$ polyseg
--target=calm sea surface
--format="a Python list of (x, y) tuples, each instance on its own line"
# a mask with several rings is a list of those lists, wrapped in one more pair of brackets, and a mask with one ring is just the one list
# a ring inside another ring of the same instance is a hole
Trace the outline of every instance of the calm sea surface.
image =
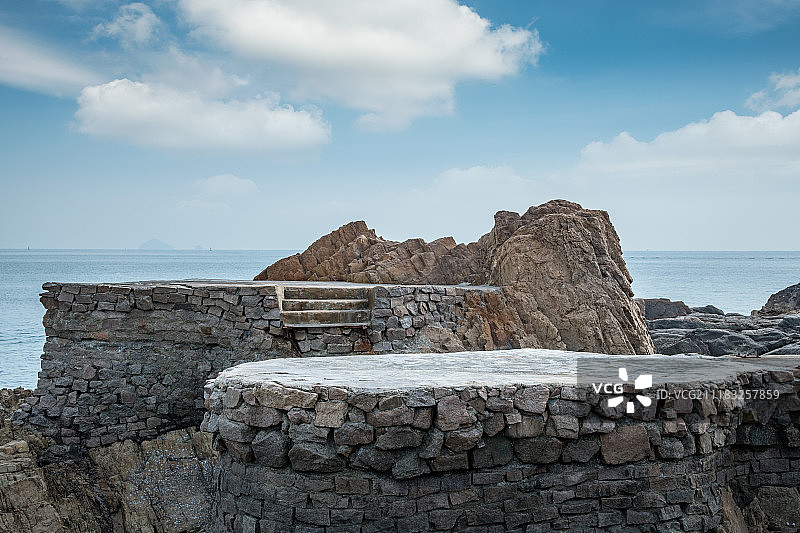
[[(44, 337), (42, 318), (44, 310), (38, 300), (42, 283), (49, 281), (72, 282), (115, 282), (162, 279), (250, 279), (268, 265), (295, 252), (291, 250), (231, 251), (15, 250), (0, 250), (0, 387), (35, 387)], [(640, 252), (625, 252), (626, 263), (634, 279), (634, 291), (638, 297), (664, 297), (681, 300), (692, 306), (712, 304), (726, 311), (747, 314), (763, 305), (770, 294), (800, 281), (800, 252)]]

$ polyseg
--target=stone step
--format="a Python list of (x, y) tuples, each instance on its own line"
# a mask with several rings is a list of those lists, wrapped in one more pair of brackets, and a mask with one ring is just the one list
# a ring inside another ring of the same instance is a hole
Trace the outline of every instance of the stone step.
[(331, 286), (285, 286), (284, 291), (283, 298), (290, 300), (314, 300), (337, 299), (369, 299), (369, 288), (365, 287)]
[(369, 325), (370, 319), (370, 309), (358, 309), (356, 310), (315, 310), (293, 311), (281, 311), (281, 318), (285, 327), (327, 327), (350, 326), (352, 327)]
[(282, 311), (289, 311), (320, 310), (369, 310), (369, 299), (301, 299), (284, 299), (282, 302)]

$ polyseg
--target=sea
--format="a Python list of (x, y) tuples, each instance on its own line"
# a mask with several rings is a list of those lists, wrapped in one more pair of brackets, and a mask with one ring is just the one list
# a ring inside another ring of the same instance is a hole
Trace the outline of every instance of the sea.
[[(294, 254), (293, 250), (0, 250), (0, 387), (35, 387), (45, 336), (42, 321), (44, 310), (39, 301), (42, 284), (49, 281), (68, 282), (118, 282), (148, 280), (200, 279), (250, 280), (264, 268), (279, 259)], [(747, 314), (763, 305), (771, 294), (800, 281), (800, 251), (778, 252), (627, 251), (623, 254), (634, 281), (633, 288), (636, 297), (653, 298), (661, 297), (683, 301), (690, 306), (714, 305), (728, 312)]]

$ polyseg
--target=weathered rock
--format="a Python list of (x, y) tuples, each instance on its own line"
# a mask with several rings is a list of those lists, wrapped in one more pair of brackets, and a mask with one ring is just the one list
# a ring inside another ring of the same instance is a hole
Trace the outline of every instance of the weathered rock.
[(490, 468), (496, 466), (501, 466), (509, 463), (513, 458), (513, 446), (510, 440), (500, 435), (485, 440), (485, 445), (481, 448), (475, 448), (471, 451), (472, 463), (475, 468)]
[(600, 435), (601, 445), (601, 451), (603, 459), (607, 464), (616, 465), (648, 458), (651, 450), (649, 439), (646, 429), (640, 425), (635, 425), (631, 426), (619, 426), (609, 433)]
[(211, 435), (191, 429), (171, 431), (154, 439), (138, 443), (127, 441), (96, 449), (75, 461), (37, 465), (37, 456), (47, 444), (40, 435), (32, 433), (25, 426), (12, 430), (7, 423), (10, 415), (19, 405), (19, 400), (29, 395), (30, 391), (2, 389), (0, 393), (0, 531), (19, 533), (66, 533), (74, 531), (97, 533), (110, 531), (211, 532), (211, 472), (217, 456), (211, 448)]
[(691, 314), (692, 310), (683, 301), (672, 301), (666, 298), (658, 298), (656, 299), (635, 299), (636, 303), (642, 310), (646, 320), (651, 320), (663, 318), (671, 318)]
[(704, 305), (706, 306), (692, 307), (691, 309), (692, 313), (706, 314), (725, 315), (725, 312), (717, 307), (712, 305)]
[(279, 431), (261, 431), (255, 437), (251, 445), (254, 456), (258, 462), (267, 466), (281, 468), (289, 463), (287, 454), (291, 446), (291, 442), (287, 435)]
[(481, 282), (482, 267), (470, 245), (456, 244), (451, 237), (442, 238), (427, 244), (423, 239), (412, 239), (402, 242), (388, 241), (378, 236), (362, 220), (347, 224), (315, 241), (306, 251), (281, 260), (270, 266), (256, 276), (255, 280), (288, 280), (345, 281), (369, 283), (394, 283), (398, 282), (448, 284), (456, 275), (466, 282)]
[(695, 353), (714, 356), (733, 354), (752, 356), (768, 354), (800, 354), (800, 319), (794, 320), (794, 315), (765, 317), (758, 316), (724, 315), (709, 313), (694, 313), (687, 316), (648, 320), (650, 333), (658, 352), (666, 354)]
[(800, 282), (782, 290), (770, 296), (767, 302), (760, 310), (756, 312), (759, 316), (771, 316), (800, 313)]
[[(257, 280), (308, 280), (383, 283), (491, 284), (502, 286), (502, 292), (487, 294), (482, 305), (471, 305), (454, 338), (445, 330), (427, 332), (436, 338), (428, 342), (437, 349), (487, 349), (537, 347), (608, 353), (653, 353), (654, 349), (639, 308), (632, 300), (631, 279), (623, 259), (618, 237), (606, 212), (583, 209), (580, 205), (562, 200), (555, 200), (530, 209), (522, 215), (504, 211), (496, 213), (494, 228), (476, 242), (467, 245), (457, 244), (449, 237), (426, 243), (418, 238), (396, 243), (380, 238), (362, 221), (350, 223), (317, 240), (305, 252), (278, 261), (256, 276)], [(418, 308), (395, 309), (396, 315), (409, 321), (405, 314)], [(426, 336), (422, 335), (415, 341), (423, 350)], [(386, 329), (392, 332), (403, 328)]]
[(535, 386), (531, 387), (524, 387), (517, 391), (514, 396), (514, 406), (521, 411), (529, 413), (540, 414), (544, 413), (547, 407), (547, 403), (549, 398), (549, 389), (545, 386)]
[(513, 444), (514, 451), (520, 461), (527, 463), (555, 463), (560, 457), (563, 445), (559, 439), (554, 437), (534, 437), (515, 440)]
[(440, 400), (437, 405), (437, 410), (436, 423), (439, 429), (443, 431), (450, 431), (473, 424), (477, 419), (475, 415), (469, 411), (468, 405), (456, 396), (446, 396)]
[(338, 456), (335, 450), (331, 447), (324, 444), (309, 442), (299, 442), (292, 447), (288, 453), (288, 457), (291, 462), (292, 468), (298, 471), (305, 472), (309, 471), (314, 472), (327, 473), (339, 471), (343, 469), (345, 465), (344, 459)]
[(336, 444), (347, 445), (367, 444), (372, 442), (374, 431), (372, 426), (362, 423), (345, 423), (334, 431), (334, 441)]
[(390, 427), (376, 439), (375, 444), (376, 448), (384, 450), (392, 450), (419, 446), (422, 442), (422, 434), (418, 431), (406, 426)]
[(483, 434), (483, 430), (479, 423), (477, 426), (459, 429), (448, 432), (445, 437), (445, 446), (454, 452), (463, 452), (472, 449), (478, 442)]

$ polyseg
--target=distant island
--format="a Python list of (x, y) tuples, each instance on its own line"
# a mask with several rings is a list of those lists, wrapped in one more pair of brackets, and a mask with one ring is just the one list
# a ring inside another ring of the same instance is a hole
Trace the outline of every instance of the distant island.
[(143, 250), (173, 250), (174, 247), (158, 239), (151, 239), (143, 243), (138, 246), (138, 249)]

